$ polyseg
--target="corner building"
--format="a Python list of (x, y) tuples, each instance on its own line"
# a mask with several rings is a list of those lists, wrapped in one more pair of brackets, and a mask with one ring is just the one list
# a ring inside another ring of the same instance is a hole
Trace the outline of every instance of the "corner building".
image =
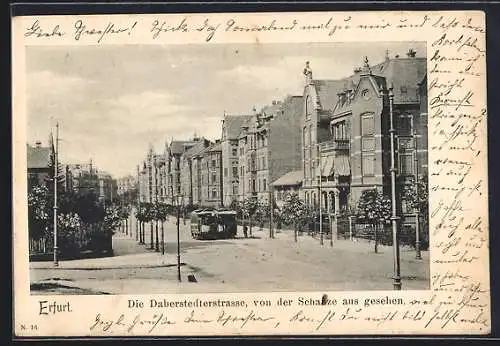
[[(395, 128), (395, 151), (397, 182), (398, 188), (410, 182), (417, 174), (419, 178), (427, 175), (427, 99), (426, 58), (416, 57), (416, 52), (410, 50), (405, 58), (396, 57), (391, 59), (387, 54), (384, 62), (371, 66), (365, 57), (363, 68), (355, 69), (354, 74), (341, 80), (331, 81), (314, 80), (309, 65), (305, 67), (304, 110), (302, 120), (302, 156), (304, 175), (303, 188), (306, 203), (338, 216), (357, 205), (363, 190), (375, 188), (390, 196), (390, 168), (391, 164), (390, 129), (391, 105)], [(410, 211), (402, 209), (403, 223), (412, 223)]]

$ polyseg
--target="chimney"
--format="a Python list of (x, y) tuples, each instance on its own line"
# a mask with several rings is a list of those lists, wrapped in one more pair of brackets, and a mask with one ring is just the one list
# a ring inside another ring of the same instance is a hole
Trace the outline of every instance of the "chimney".
[(42, 143), (40, 142), (42, 141), (36, 141), (35, 146), (37, 148), (41, 148)]
[(416, 55), (416, 51), (411, 48), (410, 48), (408, 52), (406, 53), (409, 58), (414, 58)]

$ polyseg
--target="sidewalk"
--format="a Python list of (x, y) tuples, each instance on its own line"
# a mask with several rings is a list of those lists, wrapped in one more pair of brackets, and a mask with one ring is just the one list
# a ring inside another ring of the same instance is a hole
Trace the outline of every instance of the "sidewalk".
[(176, 257), (171, 254), (162, 255), (161, 252), (156, 252), (152, 250), (145, 250), (149, 246), (138, 244), (136, 240), (121, 234), (114, 235), (113, 244), (117, 241), (124, 242), (128, 248), (139, 248), (142, 253), (130, 253), (122, 255), (118, 255), (107, 257), (75, 260), (59, 261), (59, 266), (55, 268), (52, 261), (44, 262), (30, 262), (30, 269), (56, 269), (89, 270), (121, 269), (136, 268), (151, 268), (176, 266)]

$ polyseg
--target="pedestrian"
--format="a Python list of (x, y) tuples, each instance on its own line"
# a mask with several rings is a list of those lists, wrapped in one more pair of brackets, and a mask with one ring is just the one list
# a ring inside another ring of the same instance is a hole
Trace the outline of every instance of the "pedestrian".
[(247, 238), (248, 238), (248, 229), (247, 225), (244, 225), (243, 228), (244, 237)]

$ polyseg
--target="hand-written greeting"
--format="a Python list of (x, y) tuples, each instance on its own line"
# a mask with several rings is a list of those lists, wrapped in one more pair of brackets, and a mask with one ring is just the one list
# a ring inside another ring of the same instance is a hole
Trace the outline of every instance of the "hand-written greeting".
[(69, 35), (74, 41), (79, 41), (85, 38), (88, 43), (105, 43), (104, 39), (110, 40), (123, 38), (123, 35), (145, 34), (154, 41), (171, 39), (175, 36), (187, 34), (197, 34), (200, 38), (200, 42), (212, 42), (222, 35), (246, 35), (256, 33), (261, 33), (266, 35), (299, 32), (314, 34), (323, 34), (327, 37), (332, 37), (341, 32), (354, 32), (361, 34), (370, 32), (379, 33), (389, 30), (411, 30), (429, 27), (443, 31), (445, 36), (443, 39), (453, 45), (453, 39), (446, 38), (446, 32), (457, 27), (469, 32), (471, 36), (460, 39), (462, 46), (479, 47), (474, 35), (483, 34), (484, 30), (481, 25), (474, 22), (472, 18), (468, 18), (464, 21), (459, 21), (456, 17), (432, 16), (424, 13), (420, 16), (374, 16), (368, 20), (357, 21), (355, 15), (345, 15), (340, 18), (328, 17), (315, 18), (316, 16), (299, 17), (269, 16), (258, 18), (250, 23), (230, 15), (226, 18), (183, 15), (164, 19), (160, 17), (141, 21), (131, 21), (127, 23), (116, 23), (112, 20), (96, 25), (84, 19), (78, 19), (69, 27), (63, 27), (63, 24), (50, 25), (45, 23), (42, 19), (35, 19), (25, 31), (25, 37), (40, 39), (45, 38), (61, 38)]
[[(277, 301), (274, 307), (259, 309), (201, 309), (196, 308), (150, 309), (113, 314), (97, 313), (87, 328), (93, 334), (130, 334), (134, 335), (167, 334), (177, 332), (185, 328), (203, 330), (210, 332), (216, 329), (227, 329), (236, 330), (243, 334), (256, 328), (281, 332), (288, 330), (302, 330), (306, 332), (325, 332), (338, 323), (348, 323), (359, 322), (370, 323), (377, 327), (389, 324), (395, 325), (402, 322), (408, 324), (413, 323), (423, 330), (436, 328), (443, 329), (457, 325), (477, 325), (480, 330), (488, 328), (488, 320), (484, 310), (485, 304), (478, 302), (480, 294), (485, 292), (480, 285), (464, 284), (460, 289), (460, 294), (438, 301), (436, 293), (424, 298), (402, 300), (398, 298), (365, 298), (362, 305), (362, 299), (347, 299), (348, 303), (328, 304), (313, 304), (317, 300), (300, 298), (314, 305), (302, 305), (300, 300), (286, 300), (291, 303), (285, 305)], [(457, 273), (449, 273), (441, 277), (432, 278), (445, 291), (445, 285), (458, 276), (462, 279), (468, 279)], [(477, 309), (478, 313), (470, 314), (471, 309)], [(277, 309), (283, 309), (277, 314)]]

